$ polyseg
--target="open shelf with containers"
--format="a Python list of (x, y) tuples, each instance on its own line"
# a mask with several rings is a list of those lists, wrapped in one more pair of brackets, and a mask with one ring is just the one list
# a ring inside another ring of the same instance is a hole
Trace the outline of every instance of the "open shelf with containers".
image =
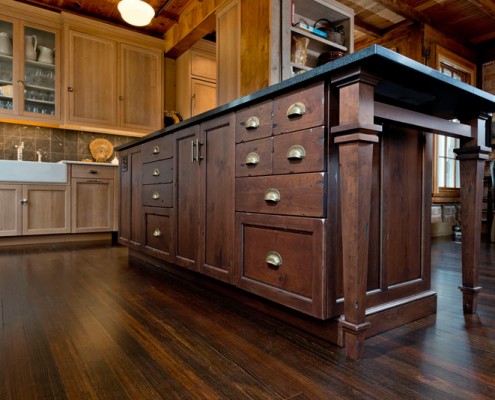
[(13, 37), (14, 24), (10, 21), (0, 20), (0, 113), (4, 110), (8, 112), (13, 112), (14, 104), (13, 88), (14, 70), (13, 45), (12, 39)]
[[(340, 57), (354, 51), (354, 39), (353, 35), (354, 27), (354, 14), (353, 10), (333, 0), (292, 0), (282, 3), (282, 78), (286, 79), (316, 67), (320, 64)], [(297, 55), (296, 49), (298, 42), (307, 43), (306, 56), (302, 61)], [(315, 27), (327, 37), (323, 37), (310, 31)]]

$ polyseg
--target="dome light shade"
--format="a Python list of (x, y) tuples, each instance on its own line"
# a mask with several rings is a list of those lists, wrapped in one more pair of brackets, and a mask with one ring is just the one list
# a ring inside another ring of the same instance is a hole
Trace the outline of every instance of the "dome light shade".
[(137, 26), (143, 26), (148, 25), (151, 21), (155, 14), (154, 9), (147, 3), (141, 0), (121, 0), (118, 5), (118, 9), (124, 21), (132, 25)]

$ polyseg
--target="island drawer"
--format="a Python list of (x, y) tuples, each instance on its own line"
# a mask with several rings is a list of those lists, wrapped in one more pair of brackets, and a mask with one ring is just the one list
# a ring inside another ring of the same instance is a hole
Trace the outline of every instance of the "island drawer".
[(159, 160), (167, 159), (173, 157), (173, 135), (168, 135), (146, 142), (142, 146), (142, 153), (143, 163), (147, 163)]
[(252, 177), (236, 178), (236, 211), (298, 216), (325, 217), (325, 173), (310, 173), (304, 174)]
[(114, 175), (115, 171), (117, 171), (116, 167), (112, 166), (90, 165), (81, 165), (71, 164), (71, 177), (74, 178), (100, 179), (114, 179)]
[(173, 242), (173, 209), (163, 208), (165, 209), (144, 207), (143, 210), (144, 214), (145, 232), (145, 247), (147, 252), (166, 260), (173, 261)]
[(298, 131), (282, 135), (278, 135), (274, 137), (274, 147), (273, 174), (280, 174), (326, 171), (324, 151), (325, 135), (325, 131), (324, 127), (317, 127), (301, 131)]
[(169, 159), (165, 160), (162, 160), (149, 163), (143, 164), (143, 184), (168, 183), (173, 182), (173, 159)]
[(270, 137), (269, 138), (261, 139), (244, 143), (240, 143), (236, 145), (236, 177), (249, 176), (270, 175), (272, 171), (273, 139), (274, 138)]
[(271, 136), (272, 134), (272, 110), (273, 104), (272, 100), (269, 100), (252, 107), (241, 110), (236, 113), (236, 128), (235, 137), (236, 143), (249, 141)]
[(237, 286), (245, 290), (289, 307), (322, 319), (326, 317), (325, 297), (326, 291), (323, 244), (324, 240), (324, 221), (319, 219), (257, 215), (238, 213), (237, 218), (239, 255), (236, 282)]
[(325, 101), (324, 82), (320, 82), (305, 89), (295, 91), (279, 97), (274, 100), (274, 133), (275, 135), (324, 125), (325, 119), (324, 107)]
[(153, 184), (143, 185), (142, 196), (142, 202), (144, 206), (157, 207), (173, 207), (173, 183), (166, 183), (164, 184)]

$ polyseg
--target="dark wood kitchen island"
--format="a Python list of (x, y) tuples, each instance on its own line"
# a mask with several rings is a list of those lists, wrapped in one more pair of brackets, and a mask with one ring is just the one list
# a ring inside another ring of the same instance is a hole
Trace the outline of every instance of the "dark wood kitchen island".
[(480, 245), (483, 166), (490, 148), (485, 145), (488, 121), (495, 108), (495, 97), (379, 46), (373, 46), (117, 148), (120, 155), (120, 243), (129, 247), (129, 256), (179, 274), (282, 319), (344, 347), (351, 360), (363, 357), (365, 338), (436, 312), (436, 295), (431, 289), (430, 233), (432, 172), (432, 137), (435, 132), (459, 138), (462, 145), (456, 151), (461, 171), (463, 312), (476, 313), (478, 286), (478, 261)]

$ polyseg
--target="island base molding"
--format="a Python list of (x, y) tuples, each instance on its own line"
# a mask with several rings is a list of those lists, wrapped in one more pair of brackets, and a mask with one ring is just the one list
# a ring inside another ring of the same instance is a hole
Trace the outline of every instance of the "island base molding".
[[(344, 330), (341, 323), (342, 316), (322, 321), (292, 310), (219, 281), (169, 263), (137, 250), (129, 249), (129, 263), (145, 268), (156, 268), (167, 274), (172, 274), (185, 281), (241, 304), (303, 331), (340, 347), (345, 347), (344, 340)], [(427, 290), (418, 294), (380, 305), (375, 307), (371, 307), (366, 310), (366, 323), (370, 325), (363, 333), (366, 339), (435, 313), (437, 312), (437, 295), (435, 291)]]

